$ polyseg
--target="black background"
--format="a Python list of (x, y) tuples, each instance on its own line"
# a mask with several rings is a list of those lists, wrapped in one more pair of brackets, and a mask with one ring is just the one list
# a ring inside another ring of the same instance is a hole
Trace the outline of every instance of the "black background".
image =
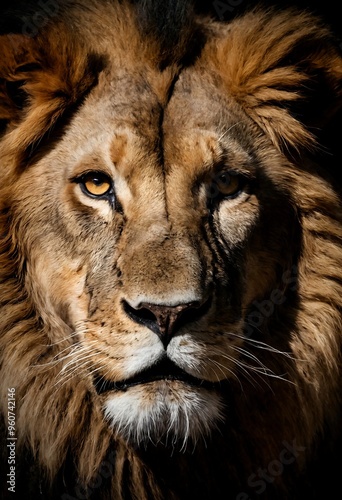
[[(242, 13), (247, 9), (259, 4), (267, 6), (272, 6), (277, 9), (283, 9), (290, 6), (294, 7), (307, 9), (316, 14), (322, 17), (325, 22), (329, 25), (338, 37), (342, 40), (342, 25), (340, 12), (340, 2), (331, 0), (314, 0), (310, 1), (300, 0), (294, 1), (288, 0), (286, 1), (282, 0), (277, 2), (270, 0), (259, 1), (247, 0), (221, 0), (221, 6), (227, 5), (227, 9), (224, 16), (227, 20)], [(27, 10), (32, 12), (32, 7), (39, 5), (39, 2), (44, 3), (49, 1), (47, 0), (0, 0), (0, 32), (20, 31), (20, 26), (11, 26), (8, 20), (4, 21), (4, 14), (10, 10), (20, 7), (24, 13)], [(214, 17), (218, 17), (218, 5), (217, 0), (193, 0), (198, 11), (212, 14)], [(164, 3), (163, 0), (155, 0), (156, 3)], [(58, 5), (58, 0), (54, 0)]]

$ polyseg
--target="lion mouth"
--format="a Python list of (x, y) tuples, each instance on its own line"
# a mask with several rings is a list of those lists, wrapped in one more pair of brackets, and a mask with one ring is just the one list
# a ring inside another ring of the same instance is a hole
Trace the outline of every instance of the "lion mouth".
[(210, 389), (216, 388), (219, 383), (217, 382), (211, 382), (192, 376), (173, 363), (173, 362), (166, 358), (149, 368), (140, 372), (132, 377), (121, 381), (110, 381), (101, 376), (96, 376), (94, 380), (94, 385), (96, 390), (99, 395), (111, 391), (124, 391), (133, 386), (146, 384), (158, 381), (180, 381), (188, 385)]

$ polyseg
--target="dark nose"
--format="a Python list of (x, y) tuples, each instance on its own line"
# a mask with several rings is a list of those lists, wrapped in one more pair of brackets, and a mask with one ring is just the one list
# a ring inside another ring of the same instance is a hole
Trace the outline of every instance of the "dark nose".
[(126, 301), (122, 302), (125, 311), (132, 320), (148, 328), (158, 335), (166, 347), (177, 331), (185, 324), (200, 319), (206, 313), (210, 306), (210, 301), (209, 299), (202, 303), (198, 301), (172, 306), (147, 303), (142, 303), (136, 308), (131, 307)]

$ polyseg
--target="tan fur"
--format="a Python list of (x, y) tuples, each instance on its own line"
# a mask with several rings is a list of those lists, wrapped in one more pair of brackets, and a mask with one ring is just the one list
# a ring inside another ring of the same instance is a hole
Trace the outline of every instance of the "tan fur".
[[(84, 2), (87, 9), (65, 0), (62, 15), (33, 38), (15, 36), (1, 36), (0, 89), (0, 119), (6, 123), (0, 143), (2, 182), (0, 189), (0, 304), (1, 410), (6, 417), (7, 387), (16, 387), (18, 458), (25, 448), (50, 483), (68, 484), (54, 489), (56, 498), (67, 492), (75, 498), (75, 484), (88, 485), (95, 498), (201, 498), (237, 498), (240, 493), (257, 494), (249, 478), (281, 456), (286, 443), (295, 443), (300, 449), (293, 462), (266, 484), (265, 498), (298, 498), (303, 488), (316, 488), (313, 465), (339, 437), (340, 416), (342, 271), (342, 214), (339, 195), (307, 155), (317, 147), (314, 131), (324, 127), (341, 104), (342, 61), (326, 28), (308, 14), (256, 10), (226, 25), (199, 17), (195, 24), (205, 35), (203, 50), (186, 66), (177, 60), (163, 68), (157, 41), (139, 33), (133, 9), (127, 3)], [(123, 300), (134, 308), (145, 302), (172, 306), (195, 301), (203, 303), (209, 298), (213, 301), (204, 316), (183, 326), (166, 347), (169, 358), (192, 376), (221, 385), (213, 389), (195, 388), (180, 381), (157, 381), (128, 390), (119, 397), (136, 393), (137, 423), (143, 411), (156, 425), (137, 433), (110, 417), (108, 393), (97, 395), (93, 381), (94, 373), (119, 383), (158, 361), (162, 348), (157, 334), (132, 320), (123, 310)], [(74, 178), (91, 170), (104, 172), (114, 181), (116, 205), (86, 196)], [(239, 196), (218, 201), (218, 176), (230, 169), (248, 181)], [(8, 90), (9, 82), (19, 82), (27, 98), (21, 111)], [(324, 92), (326, 103), (314, 113), (295, 116), (293, 110), (307, 101), (313, 110)], [(164, 399), (176, 416), (174, 425), (163, 415)], [(71, 460), (76, 472), (76, 483), (64, 481)], [(108, 460), (114, 467), (106, 483), (100, 472)], [(257, 306), (267, 301), (273, 311), (261, 314)], [(160, 423), (154, 409), (158, 405), (166, 423)], [(248, 331), (252, 317), (262, 321)]]

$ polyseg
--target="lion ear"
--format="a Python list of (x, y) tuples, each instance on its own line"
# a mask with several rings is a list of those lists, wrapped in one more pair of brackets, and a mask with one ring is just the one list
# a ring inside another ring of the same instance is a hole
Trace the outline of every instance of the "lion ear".
[(342, 92), (342, 59), (329, 31), (314, 17), (306, 13), (289, 10), (278, 13), (271, 10), (265, 11), (255, 10), (229, 24), (224, 35), (215, 40), (207, 49), (209, 65), (215, 65), (214, 71), (219, 73), (229, 94), (239, 101), (249, 115), (270, 137), (276, 146), (282, 150), (300, 150), (304, 147), (310, 148), (315, 142), (315, 133), (326, 125), (341, 106)]
[(98, 57), (88, 53), (66, 33), (56, 30), (43, 36), (31, 37), (18, 34), (0, 35), (0, 117), (1, 133), (7, 135), (11, 146), (17, 151), (24, 151), (42, 138), (70, 106), (77, 104), (92, 86), (96, 83), (98, 74), (103, 66), (103, 61)]

